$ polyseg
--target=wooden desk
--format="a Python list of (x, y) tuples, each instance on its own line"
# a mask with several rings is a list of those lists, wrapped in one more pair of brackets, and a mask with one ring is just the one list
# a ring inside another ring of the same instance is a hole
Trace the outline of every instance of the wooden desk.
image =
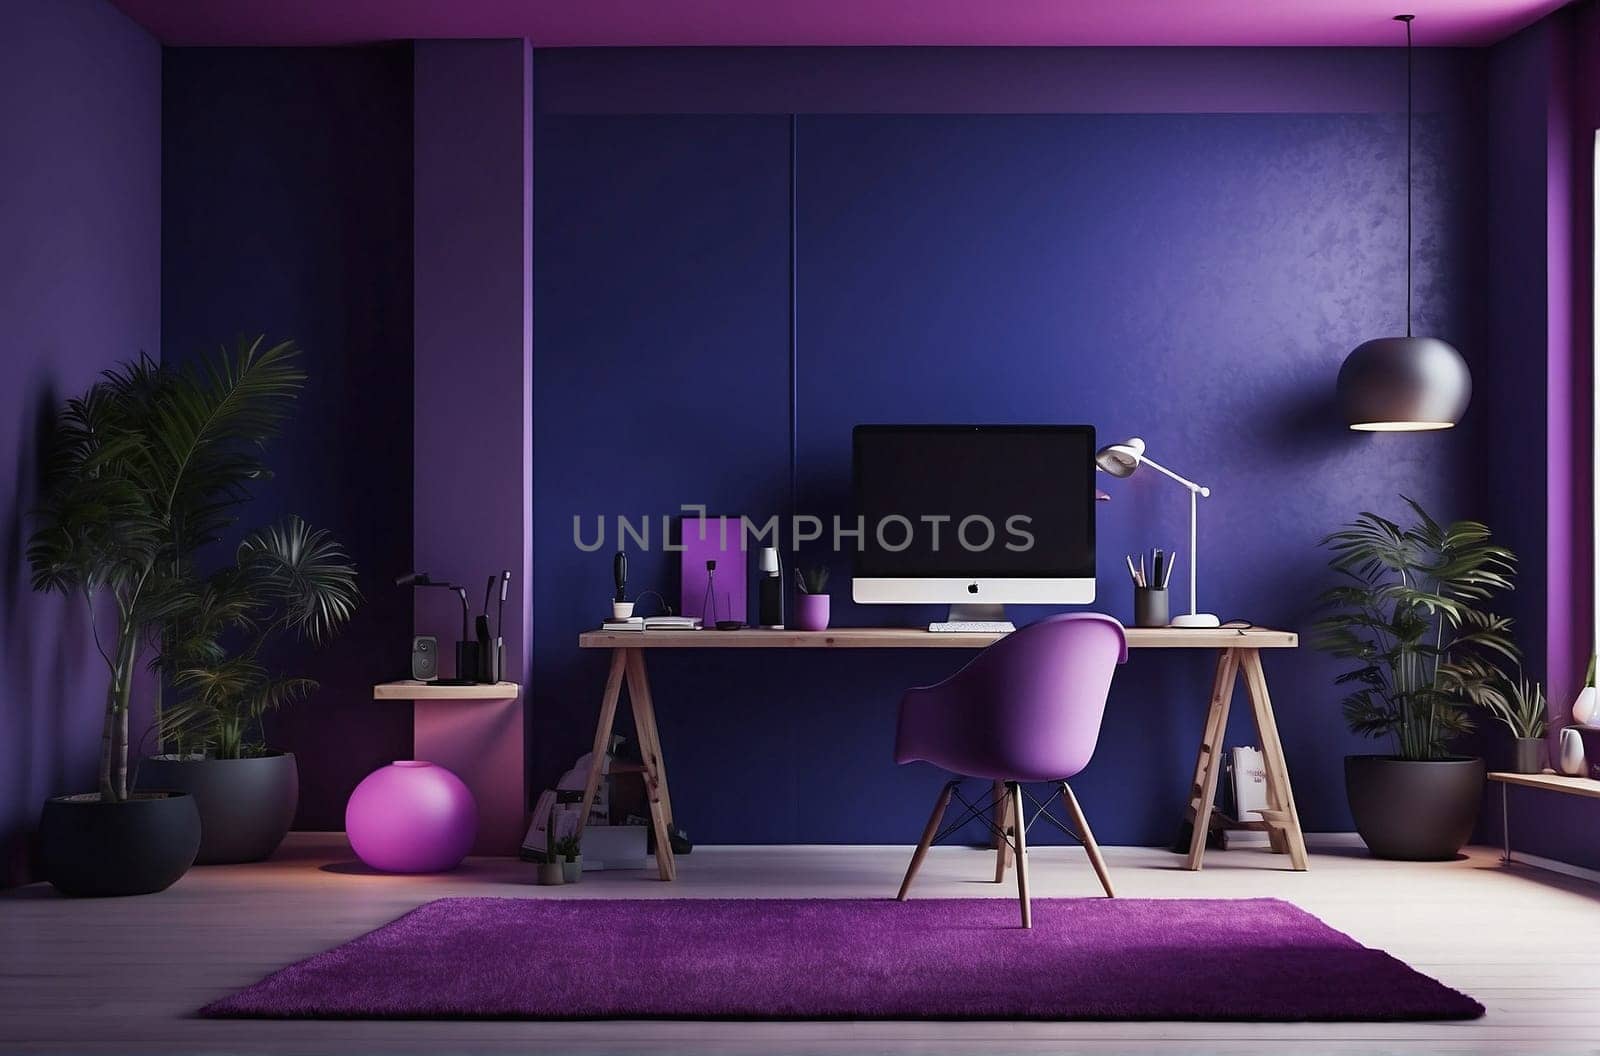
[[(983, 633), (935, 633), (913, 628), (839, 628), (821, 632), (740, 630), (586, 632), (579, 635), (580, 648), (612, 651), (579, 821), (580, 835), (598, 790), (604, 753), (608, 745), (625, 680), (636, 726), (660, 878), (667, 881), (676, 877), (669, 836), (673, 808), (645, 665), (645, 652), (652, 649), (982, 649), (1003, 636)], [(1295, 871), (1307, 869), (1305, 845), (1260, 656), (1261, 649), (1297, 648), (1298, 636), (1292, 632), (1262, 628), (1232, 629), (1127, 628), (1129, 649), (1201, 649), (1217, 651), (1217, 664), (1185, 815), (1193, 830), (1186, 866), (1192, 870), (1200, 869), (1222, 761), (1222, 747), (1234, 688), (1242, 671), (1266, 766), (1269, 808), (1259, 812), (1262, 821), (1249, 825), (1267, 831), (1274, 851), (1287, 854)]]

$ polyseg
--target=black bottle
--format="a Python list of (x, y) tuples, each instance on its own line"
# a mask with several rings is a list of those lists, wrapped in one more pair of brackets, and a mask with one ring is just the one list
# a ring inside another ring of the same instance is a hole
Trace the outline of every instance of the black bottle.
[(764, 629), (783, 629), (784, 623), (783, 598), (783, 585), (777, 548), (767, 547), (760, 550), (757, 584), (757, 626)]

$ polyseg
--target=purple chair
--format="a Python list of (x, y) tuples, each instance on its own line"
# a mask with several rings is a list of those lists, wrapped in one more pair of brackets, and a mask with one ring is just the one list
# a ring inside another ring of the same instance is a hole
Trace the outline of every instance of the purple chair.
[[(1128, 658), (1124, 630), (1114, 618), (1096, 613), (1052, 616), (1011, 633), (983, 651), (957, 673), (937, 685), (908, 690), (900, 705), (895, 757), (898, 764), (924, 760), (962, 777), (988, 779), (996, 793), (990, 802), (969, 803), (959, 792), (960, 779), (945, 783), (896, 897), (903, 902), (930, 846), (977, 817), (986, 821), (998, 836), (995, 882), (1003, 881), (1008, 849), (1015, 852), (1022, 927), (1031, 928), (1026, 849), (1026, 800), (1038, 808), (1032, 822), (1044, 818), (1081, 843), (1108, 897), (1115, 897), (1105, 864), (1078, 802), (1067, 783), (1087, 765), (1094, 751), (1114, 670)], [(1042, 804), (1024, 789), (1024, 782), (1048, 782), (1058, 789)], [(941, 832), (940, 826), (953, 795), (965, 809), (964, 816)], [(1072, 817), (1076, 832), (1048, 811), (1058, 797)]]

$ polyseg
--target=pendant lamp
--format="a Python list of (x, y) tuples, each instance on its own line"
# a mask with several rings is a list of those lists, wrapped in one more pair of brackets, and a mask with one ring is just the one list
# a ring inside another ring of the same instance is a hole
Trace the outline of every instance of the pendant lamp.
[(1460, 422), (1471, 397), (1471, 374), (1459, 351), (1439, 338), (1413, 336), (1411, 321), (1412, 289), (1412, 195), (1413, 51), (1411, 23), (1415, 15), (1399, 15), (1394, 18), (1405, 25), (1407, 66), (1406, 292), (1406, 336), (1369, 339), (1349, 353), (1340, 370), (1337, 382), (1338, 403), (1351, 430), (1397, 432), (1447, 429)]

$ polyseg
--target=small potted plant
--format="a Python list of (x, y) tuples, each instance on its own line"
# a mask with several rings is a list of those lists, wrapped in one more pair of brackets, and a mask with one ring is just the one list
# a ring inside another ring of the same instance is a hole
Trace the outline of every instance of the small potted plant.
[(554, 850), (561, 860), (561, 866), (564, 882), (569, 884), (579, 882), (582, 872), (582, 860), (579, 841), (576, 836), (566, 836), (556, 842)]
[(805, 631), (823, 631), (827, 629), (830, 621), (830, 598), (825, 590), (831, 571), (824, 565), (815, 565), (802, 569), (797, 569), (796, 574), (800, 592), (796, 599), (795, 623), (798, 629)]
[(546, 845), (544, 858), (538, 869), (538, 883), (543, 886), (559, 886), (565, 882), (565, 872), (558, 854), (558, 842), (555, 835), (556, 825), (556, 817), (553, 810), (547, 821), (546, 832)]
[(1541, 684), (1522, 678), (1515, 680), (1505, 677), (1498, 686), (1486, 688), (1481, 697), (1481, 706), (1509, 729), (1516, 741), (1513, 768), (1516, 773), (1532, 774), (1542, 772), (1544, 740), (1547, 729), (1547, 706)]

